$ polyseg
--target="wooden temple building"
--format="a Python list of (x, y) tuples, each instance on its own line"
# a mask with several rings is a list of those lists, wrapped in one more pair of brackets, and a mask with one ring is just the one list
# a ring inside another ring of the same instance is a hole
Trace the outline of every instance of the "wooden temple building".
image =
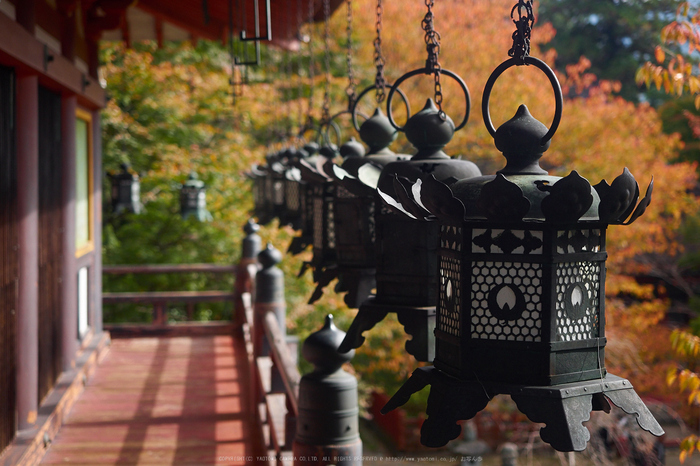
[[(56, 390), (69, 391), (86, 375), (85, 365), (95, 360), (110, 338), (103, 330), (101, 285), (102, 269), (101, 253), (102, 179), (100, 113), (107, 97), (99, 79), (99, 44), (101, 40), (122, 40), (128, 44), (143, 40), (226, 40), (229, 34), (230, 0), (0, 0), (0, 442), (1, 462), (12, 464), (7, 451), (30, 443), (61, 406)], [(296, 18), (286, 17), (283, 0), (271, 1), (273, 39), (298, 30)], [(323, 11), (321, 0), (316, 2), (316, 20), (322, 19)], [(330, 5), (335, 10), (341, 2), (333, 0)], [(253, 14), (246, 27), (253, 29)], [(43, 432), (46, 442), (53, 433)]]

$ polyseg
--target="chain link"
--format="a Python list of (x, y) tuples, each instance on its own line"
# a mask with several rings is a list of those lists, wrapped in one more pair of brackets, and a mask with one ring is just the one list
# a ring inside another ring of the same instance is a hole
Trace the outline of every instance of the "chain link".
[(299, 127), (298, 135), (303, 131), (304, 117), (302, 100), (303, 92), (303, 81), (301, 77), (302, 53), (302, 49), (301, 45), (302, 39), (302, 34), (301, 29), (303, 21), (302, 3), (301, 0), (296, 0), (296, 21), (298, 25), (298, 35), (297, 39), (300, 43), (297, 53), (296, 60), (297, 92), (298, 112), (297, 120)]
[(313, 127), (313, 110), (314, 104), (313, 97), (314, 93), (315, 69), (314, 57), (313, 38), (313, 30), (315, 7), (314, 9), (315, 4), (314, 0), (309, 0), (308, 3), (309, 47), (309, 94), (306, 125), (305, 125), (307, 129)]
[(331, 80), (331, 64), (330, 41), (330, 0), (323, 0), (324, 22), (324, 47), (325, 81), (324, 94), (322, 108), (322, 124), (327, 124), (330, 120), (330, 102), (331, 98), (330, 94)]
[[(532, 27), (534, 26), (535, 20), (533, 9), (533, 0), (519, 0), (517, 4), (511, 9), (511, 17), (517, 29), (512, 34), (513, 44), (512, 48), (508, 51), (508, 55), (518, 60), (519, 64), (523, 64), (527, 56), (528, 58), (530, 51), (530, 44)], [(518, 19), (514, 18), (517, 11)]]
[(422, 21), (421, 25), (425, 33), (425, 40), (428, 56), (426, 63), (426, 68), (434, 77), (434, 96), (435, 103), (438, 108), (438, 114), (444, 122), (446, 118), (446, 115), (442, 108), (443, 99), (441, 81), (440, 82), (441, 67), (438, 59), (440, 51), (440, 42), (441, 36), (434, 28), (434, 16), (432, 10), (434, 6), (434, 0), (424, 0), (428, 10)]
[(381, 104), (385, 100), (386, 96), (385, 92), (386, 86), (386, 82), (384, 74), (385, 60), (382, 51), (382, 39), (381, 35), (383, 26), (382, 24), (383, 10), (382, 0), (377, 0), (376, 13), (376, 36), (374, 40), (374, 63), (376, 68), (375, 85), (375, 97), (377, 104)]
[(357, 98), (356, 89), (356, 85), (353, 64), (353, 45), (352, 41), (353, 23), (353, 17), (352, 0), (347, 0), (347, 21), (346, 25), (347, 43), (346, 59), (348, 78), (348, 84), (346, 88), (346, 94), (348, 97), (348, 108), (351, 109), (354, 105)]

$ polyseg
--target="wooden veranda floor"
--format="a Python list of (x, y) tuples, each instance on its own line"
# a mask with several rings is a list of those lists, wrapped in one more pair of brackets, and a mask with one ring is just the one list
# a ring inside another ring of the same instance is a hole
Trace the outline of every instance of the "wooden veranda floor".
[(210, 336), (160, 337), (115, 339), (109, 352), (88, 382), (85, 390), (72, 409), (43, 459), (42, 464), (144, 464), (221, 465), (250, 464), (253, 453), (252, 435), (255, 430), (250, 417), (253, 403), (249, 399), (249, 384), (246, 368), (246, 354), (243, 340), (226, 335)]

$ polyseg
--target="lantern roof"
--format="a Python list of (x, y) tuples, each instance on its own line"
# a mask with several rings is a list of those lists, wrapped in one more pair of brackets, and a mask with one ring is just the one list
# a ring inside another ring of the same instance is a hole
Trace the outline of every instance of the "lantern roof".
[(507, 162), (505, 167), (494, 175), (461, 179), (449, 184), (439, 181), (431, 174), (425, 174), (415, 184), (399, 176), (394, 183), (396, 198), (402, 209), (417, 218), (427, 219), (434, 217), (447, 224), (458, 224), (465, 220), (484, 220), (509, 223), (530, 222), (543, 222), (556, 224), (584, 222), (596, 222), (608, 224), (629, 224), (643, 214), (651, 200), (653, 178), (647, 189), (645, 197), (638, 203), (640, 191), (636, 180), (626, 167), (610, 186), (604, 179), (594, 187), (575, 170), (565, 177), (552, 176), (539, 166), (539, 158), (549, 148), (550, 140), (541, 143), (548, 128), (533, 117), (525, 105), (521, 105), (513, 118), (499, 127), (494, 136), (496, 147), (502, 151)]

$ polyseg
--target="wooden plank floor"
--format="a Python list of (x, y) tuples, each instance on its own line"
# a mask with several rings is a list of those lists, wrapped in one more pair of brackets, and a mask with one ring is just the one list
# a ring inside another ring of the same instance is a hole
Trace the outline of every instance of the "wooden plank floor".
[(249, 464), (246, 459), (253, 456), (248, 395), (248, 382), (245, 367), (245, 349), (242, 342), (229, 336), (201, 336), (191, 337), (114, 339), (110, 352), (88, 382), (86, 389), (76, 403), (43, 459), (42, 464), (138, 465), (147, 464), (207, 465), (211, 464), (224, 465)]

